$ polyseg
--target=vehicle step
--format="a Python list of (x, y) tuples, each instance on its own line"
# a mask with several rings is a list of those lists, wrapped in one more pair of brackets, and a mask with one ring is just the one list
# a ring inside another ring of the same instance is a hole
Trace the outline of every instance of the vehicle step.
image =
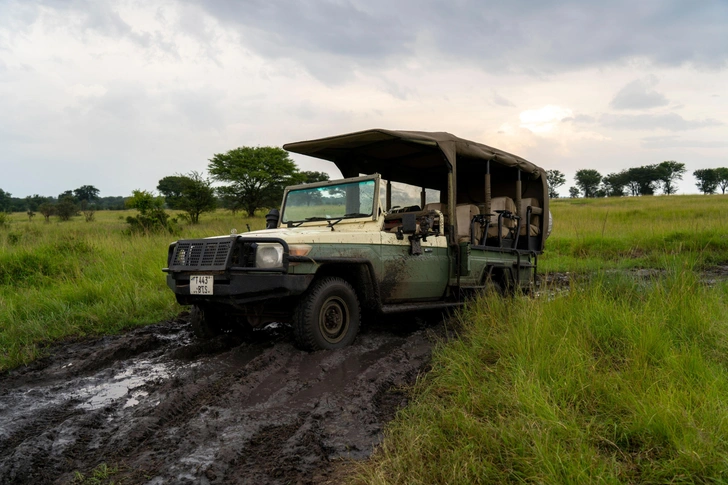
[(426, 302), (424, 303), (409, 303), (399, 304), (383, 305), (381, 308), (382, 313), (386, 314), (403, 312), (414, 311), (437, 309), (457, 307), (461, 306), (463, 302)]

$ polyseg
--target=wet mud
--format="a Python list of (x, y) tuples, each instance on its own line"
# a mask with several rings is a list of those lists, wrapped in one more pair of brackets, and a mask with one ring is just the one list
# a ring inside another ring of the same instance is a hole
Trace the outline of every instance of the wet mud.
[(103, 463), (118, 470), (111, 476), (115, 483), (274, 484), (337, 483), (351, 460), (365, 460), (382, 438), (383, 427), (407, 401), (407, 389), (427, 367), (434, 343), (445, 336), (444, 319), (407, 316), (408, 325), (386, 320), (365, 328), (351, 347), (338, 351), (304, 352), (294, 348), (289, 327), (273, 324), (245, 339), (231, 334), (203, 341), (192, 335), (186, 314), (176, 320), (144, 327), (122, 335), (56, 345), (46, 357), (29, 366), (0, 375), (0, 483), (73, 483), (77, 472), (87, 475)]

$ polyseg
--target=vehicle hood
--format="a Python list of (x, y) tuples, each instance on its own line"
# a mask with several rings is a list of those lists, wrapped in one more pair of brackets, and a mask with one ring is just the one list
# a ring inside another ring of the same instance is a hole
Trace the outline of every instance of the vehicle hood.
[[(292, 228), (283, 228), (255, 231), (243, 233), (237, 236), (246, 239), (273, 238), (280, 238), (289, 244), (333, 244), (337, 243), (358, 244), (368, 244), (381, 242), (381, 234), (378, 225), (370, 221), (366, 223), (358, 223), (341, 225), (337, 224), (333, 226), (333, 232), (329, 226), (312, 226)], [(221, 236), (222, 238), (231, 236)]]

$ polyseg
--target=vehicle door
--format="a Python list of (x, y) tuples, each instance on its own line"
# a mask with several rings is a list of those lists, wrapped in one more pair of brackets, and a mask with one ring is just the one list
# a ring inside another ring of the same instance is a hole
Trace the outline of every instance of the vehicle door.
[(408, 235), (403, 235), (399, 239), (396, 232), (382, 231), (381, 236), (381, 257), (382, 269), (380, 285), (380, 294), (384, 303), (391, 303), (415, 300), (427, 300), (438, 299), (444, 296), (449, 279), (450, 267), (447, 238), (443, 235), (438, 236), (430, 235), (424, 240), (419, 241), (422, 254), (413, 254), (412, 244)]

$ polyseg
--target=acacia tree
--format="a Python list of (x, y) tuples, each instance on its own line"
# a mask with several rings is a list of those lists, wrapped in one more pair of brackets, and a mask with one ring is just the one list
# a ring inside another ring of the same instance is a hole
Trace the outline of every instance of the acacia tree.
[(611, 197), (624, 196), (625, 187), (627, 186), (627, 179), (626, 172), (624, 171), (617, 173), (612, 173), (605, 176), (602, 180), (602, 189), (607, 197)]
[(576, 172), (575, 177), (576, 186), (583, 192), (585, 198), (595, 197), (597, 191), (602, 180), (601, 174), (597, 171), (593, 169), (581, 169)]
[(558, 170), (547, 170), (547, 179), (549, 191), (549, 198), (558, 198), (559, 196), (557, 190), (555, 190), (564, 185), (566, 181), (565, 175)]
[(238, 199), (240, 208), (246, 211), (249, 217), (253, 217), (256, 210), (265, 207), (275, 206), (279, 204), (285, 186), (301, 182), (302, 178), (295, 164), (289, 157), (285, 150), (275, 147), (241, 147), (229, 151), (224, 154), (216, 154), (209, 160), (208, 171), (215, 180), (231, 184), (220, 188), (218, 192), (223, 199)]
[(719, 184), (719, 176), (715, 169), (698, 169), (693, 172), (693, 176), (697, 179), (696, 187), (705, 194), (714, 194)]
[(197, 224), (201, 213), (214, 211), (217, 206), (214, 190), (211, 186), (211, 181), (202, 178), (201, 174), (195, 171), (191, 171), (188, 175), (182, 175), (178, 174), (165, 177), (159, 181), (157, 188), (164, 197), (167, 205), (170, 209), (181, 210), (187, 213), (192, 224)]
[(656, 189), (660, 180), (659, 176), (658, 165), (647, 165), (645, 166), (635, 167), (631, 168), (626, 171), (627, 184), (633, 196), (642, 195), (654, 195)]
[(573, 186), (569, 188), (570, 199), (571, 198), (578, 198), (580, 195), (580, 190), (576, 187)]
[(677, 180), (682, 180), (682, 176), (686, 171), (685, 164), (674, 161), (662, 161), (656, 168), (656, 175), (665, 195), (671, 195), (675, 193), (677, 189), (675, 185)]
[(100, 190), (91, 185), (84, 185), (72, 191), (77, 201), (85, 201), (90, 202), (94, 200), (98, 199)]
[(714, 169), (716, 173), (718, 180), (718, 186), (721, 190), (724, 195), (727, 187), (728, 189), (728, 168), (721, 167)]

